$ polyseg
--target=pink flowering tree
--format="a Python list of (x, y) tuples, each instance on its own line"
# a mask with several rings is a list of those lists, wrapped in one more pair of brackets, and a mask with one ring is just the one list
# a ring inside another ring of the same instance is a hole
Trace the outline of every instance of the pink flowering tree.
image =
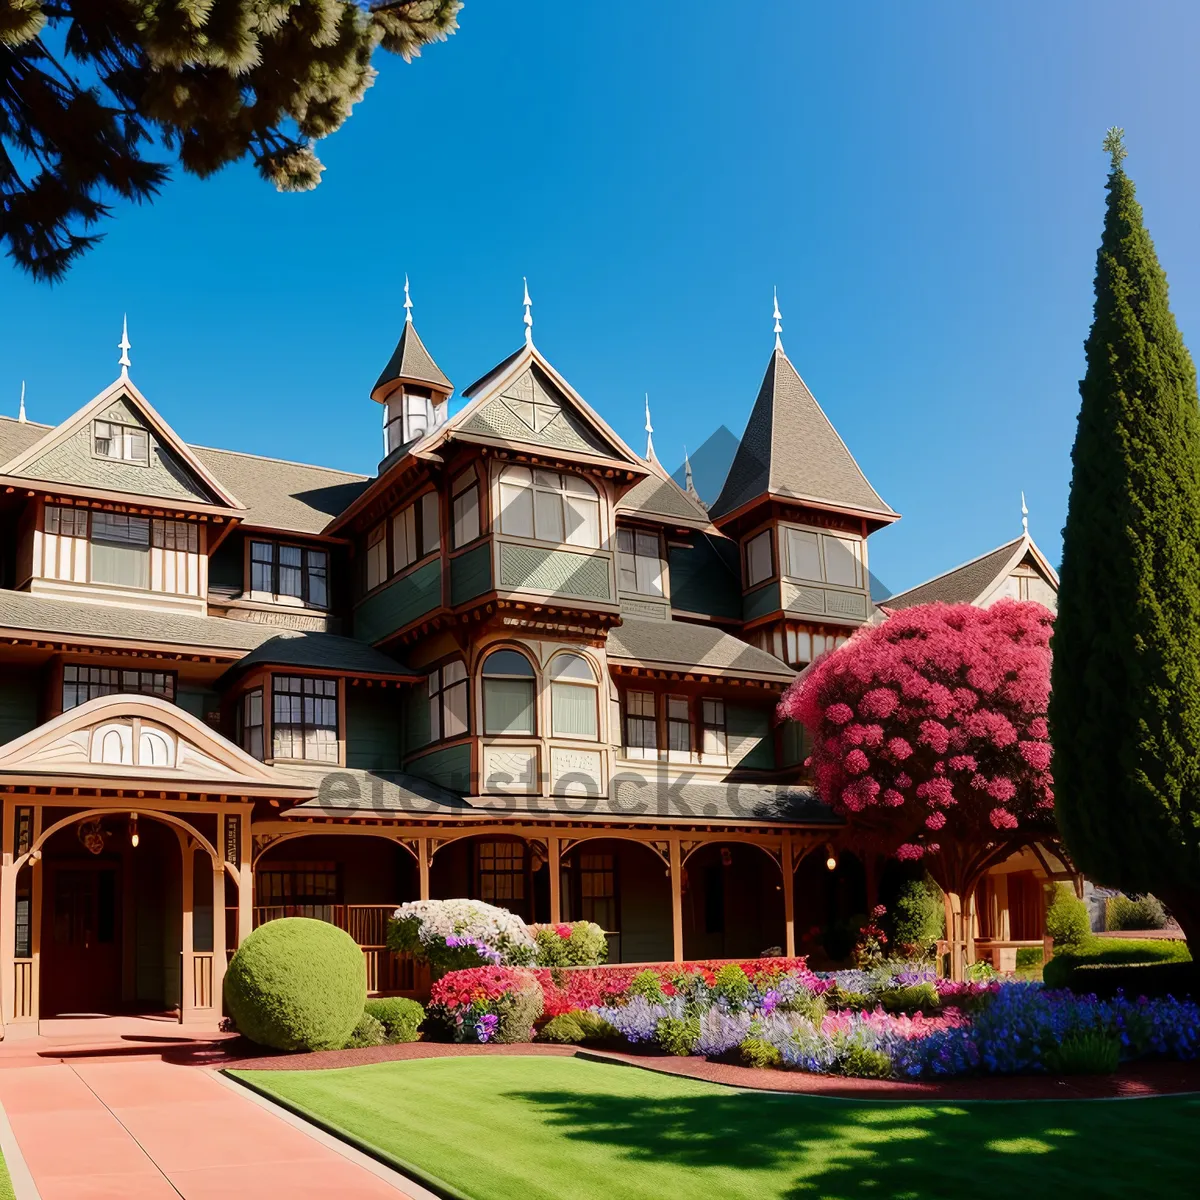
[[(956, 901), (963, 925), (969, 928), (972, 893), (983, 872), (1024, 843), (1054, 831), (1051, 756), (1046, 717), (1050, 680), (1052, 613), (1037, 603), (1003, 600), (988, 609), (940, 604), (917, 606), (890, 615), (881, 625), (862, 629), (840, 649), (822, 657), (789, 688), (780, 702), (779, 715), (804, 723), (812, 737), (811, 767), (819, 796), (847, 818), (856, 836), (904, 860), (924, 860), (934, 878)], [(961, 951), (962, 928), (949, 931)]]

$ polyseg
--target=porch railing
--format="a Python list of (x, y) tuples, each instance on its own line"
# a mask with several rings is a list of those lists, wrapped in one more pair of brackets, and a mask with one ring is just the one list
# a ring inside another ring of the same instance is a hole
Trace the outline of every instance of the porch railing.
[(14, 1020), (32, 1019), (34, 1015), (33, 992), (33, 959), (16, 959), (14, 963)]
[[(368, 992), (372, 994), (404, 995), (417, 993), (429, 987), (411, 954), (390, 951), (386, 944), (387, 923), (399, 905), (298, 904), (257, 906), (253, 910), (253, 928), (282, 917), (305, 917), (325, 921), (346, 931), (362, 949), (365, 960)], [(236, 946), (237, 909), (226, 909), (227, 946)]]
[(198, 1009), (207, 1009), (213, 1007), (213, 990), (214, 956), (212, 952), (195, 952), (191, 955), (192, 963), (192, 1006)]

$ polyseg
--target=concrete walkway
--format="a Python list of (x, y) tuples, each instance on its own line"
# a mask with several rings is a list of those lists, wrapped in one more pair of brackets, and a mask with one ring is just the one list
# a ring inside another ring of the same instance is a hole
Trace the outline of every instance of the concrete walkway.
[(398, 1200), (423, 1194), (419, 1187), (399, 1187), (393, 1174), (362, 1159), (323, 1134), (298, 1127), (203, 1069), (164, 1061), (159, 1046), (128, 1035), (102, 1046), (95, 1035), (84, 1043), (40, 1038), (0, 1045), (0, 1099), (23, 1158), (42, 1200), (195, 1200), (285, 1196), (292, 1200), (344, 1197), (366, 1200)]

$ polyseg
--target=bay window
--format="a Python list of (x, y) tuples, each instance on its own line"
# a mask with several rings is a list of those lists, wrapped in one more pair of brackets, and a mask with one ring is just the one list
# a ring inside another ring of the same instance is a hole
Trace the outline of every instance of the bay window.
[(751, 587), (769, 578), (773, 572), (771, 530), (765, 530), (748, 541), (745, 546), (745, 551), (747, 586)]
[(292, 676), (274, 676), (272, 682), (273, 698), (272, 711), (273, 757), (337, 763), (338, 759), (338, 685), (335, 679)]
[(91, 514), (91, 581), (145, 590), (150, 587), (150, 518), (98, 511)]
[(621, 528), (617, 533), (619, 584), (622, 591), (659, 597), (663, 597), (663, 565), (658, 534)]
[(499, 484), (500, 533), (561, 545), (598, 548), (600, 544), (600, 504), (598, 495), (590, 483), (578, 476), (511, 465), (501, 472)]
[(494, 650), (485, 660), (482, 671), (484, 733), (490, 735), (533, 735), (536, 730), (536, 676), (533, 666), (523, 654), (511, 649)]
[(468, 679), (466, 665), (460, 660), (453, 660), (430, 672), (427, 681), (428, 689), (431, 742), (468, 733)]
[(857, 537), (786, 527), (782, 529), (786, 554), (786, 573), (789, 577), (849, 587), (859, 588), (863, 586), (862, 540)]
[(328, 607), (328, 554), (325, 550), (307, 549), (300, 546), (257, 541), (251, 541), (250, 548), (251, 591), (256, 594), (278, 598), (288, 597), (314, 607)]
[(551, 736), (595, 740), (598, 736), (598, 692), (595, 675), (589, 663), (583, 656), (570, 653), (560, 653), (553, 658), (550, 665), (551, 719)]
[(480, 535), (479, 491), (477, 478), (474, 471), (467, 471), (457, 477), (452, 484), (452, 506), (453, 544), (456, 549), (477, 539)]

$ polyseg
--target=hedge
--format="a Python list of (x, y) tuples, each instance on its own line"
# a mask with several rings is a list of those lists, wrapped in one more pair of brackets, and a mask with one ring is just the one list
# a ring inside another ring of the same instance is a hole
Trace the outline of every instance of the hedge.
[[(1078, 993), (1113, 994), (1117, 989), (1149, 995), (1163, 995), (1195, 975), (1187, 945), (1184, 941), (1161, 939), (1126, 939), (1100, 938), (1092, 936), (1070, 950), (1057, 953), (1043, 969), (1043, 982), (1049, 988), (1067, 988)], [(1163, 971), (1167, 966), (1184, 969)]]

